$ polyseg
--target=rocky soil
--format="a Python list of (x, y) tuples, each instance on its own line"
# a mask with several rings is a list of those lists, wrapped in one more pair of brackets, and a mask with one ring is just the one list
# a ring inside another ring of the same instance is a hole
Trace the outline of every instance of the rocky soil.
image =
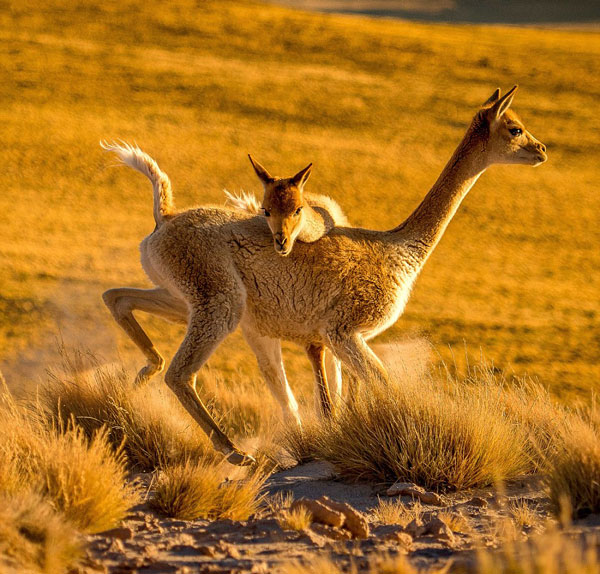
[[(210, 521), (205, 520), (185, 521), (160, 517), (143, 504), (135, 508), (117, 529), (89, 537), (86, 564), (79, 570), (86, 574), (101, 572), (115, 574), (140, 572), (145, 574), (170, 573), (184, 574), (277, 573), (290, 561), (309, 562), (317, 555), (327, 555), (344, 567), (354, 563), (360, 570), (374, 553), (405, 554), (414, 565), (431, 570), (444, 565), (452, 558), (452, 569), (473, 565), (475, 545), (494, 547), (498, 544), (499, 529), (518, 508), (527, 507), (531, 524), (517, 525), (517, 535), (524, 537), (534, 532), (549, 515), (549, 506), (538, 480), (532, 477), (509, 484), (501, 494), (492, 488), (438, 498), (418, 490), (409, 493), (411, 485), (349, 485), (337, 481), (332, 468), (325, 463), (309, 463), (272, 475), (265, 486), (272, 501), (291, 493), (296, 505), (306, 505), (313, 513), (315, 522), (304, 531), (284, 530), (277, 521), (280, 510), (268, 505), (249, 521), (237, 522), (228, 520)], [(403, 526), (380, 523), (370, 515), (381, 499), (399, 498), (408, 506), (419, 505), (415, 518)], [(581, 531), (594, 530), (600, 534), (600, 516), (589, 516), (574, 527)]]

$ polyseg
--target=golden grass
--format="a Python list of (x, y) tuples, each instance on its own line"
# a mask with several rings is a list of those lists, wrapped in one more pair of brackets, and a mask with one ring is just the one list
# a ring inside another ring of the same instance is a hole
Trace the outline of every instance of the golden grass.
[(546, 471), (550, 497), (556, 514), (560, 516), (562, 507), (567, 505), (575, 517), (600, 512), (600, 434), (597, 429), (584, 420), (574, 416), (560, 429), (555, 438), (555, 450), (548, 458)]
[(261, 491), (266, 476), (255, 473), (242, 480), (233, 481), (225, 480), (221, 466), (204, 461), (195, 463), (189, 462), (166, 467), (160, 472), (154, 494), (150, 501), (150, 505), (159, 512), (167, 516), (190, 520), (199, 518), (245, 520), (256, 511), (263, 498)]
[(418, 501), (409, 506), (403, 504), (401, 500), (392, 498), (388, 500), (384, 499), (379, 499), (379, 503), (371, 512), (372, 519), (382, 524), (391, 525), (397, 524), (403, 526), (408, 525), (411, 521), (420, 517), (423, 511), (422, 506)]
[(10, 496), (33, 490), (46, 499), (78, 528), (87, 532), (99, 532), (115, 526), (125, 515), (137, 498), (133, 491), (125, 484), (126, 476), (125, 456), (120, 449), (115, 450), (109, 442), (106, 429), (101, 428), (88, 439), (82, 429), (72, 421), (63, 424), (61, 428), (47, 423), (35, 407), (25, 408), (16, 404), (6, 393), (1, 396), (0, 419), (0, 429), (3, 439), (0, 448), (0, 461), (7, 470), (3, 471), (0, 494)]
[(197, 426), (170, 390), (163, 384), (152, 384), (142, 387), (134, 387), (132, 379), (123, 368), (109, 367), (100, 367), (92, 356), (75, 351), (67, 352), (63, 350), (63, 367), (55, 372), (41, 391), (43, 402), (50, 415), (55, 419), (67, 420), (72, 416), (89, 437), (106, 425), (111, 443), (118, 449), (123, 445), (128, 464), (137, 470), (148, 471), (173, 463), (184, 462), (187, 458), (216, 457), (207, 437)]
[(572, 536), (560, 532), (555, 529), (551, 529), (541, 534), (536, 536), (527, 541), (520, 540), (516, 541), (505, 540), (498, 552), (480, 549), (478, 555), (477, 566), (473, 570), (475, 574), (600, 574), (600, 557), (597, 550), (598, 539), (594, 537)]
[(341, 476), (347, 479), (380, 482), (403, 480), (441, 491), (462, 489), (489, 484), (514, 477), (532, 469), (527, 453), (528, 435), (524, 428), (508, 415), (504, 406), (502, 385), (481, 381), (479, 386), (461, 380), (450, 380), (445, 383), (428, 377), (418, 381), (395, 381), (383, 388), (375, 384), (365, 385), (357, 400), (349, 402), (331, 422), (323, 425), (316, 441), (318, 456), (333, 463)]
[(49, 503), (37, 494), (30, 492), (10, 496), (0, 495), (0, 574), (15, 574), (27, 572), (37, 572), (45, 574), (62, 574), (75, 565), (80, 557), (82, 546), (77, 533), (70, 522), (62, 515), (54, 511)]
[(289, 509), (281, 510), (277, 518), (278, 523), (283, 530), (289, 530), (302, 531), (308, 529), (312, 522), (312, 513), (304, 507), (300, 506), (292, 510)]
[(537, 506), (523, 500), (519, 500), (509, 503), (508, 510), (516, 526), (521, 529), (526, 528), (532, 528), (540, 524), (541, 520)]
[[(37, 375), (52, 349), (56, 321), (68, 340), (78, 339), (112, 357), (116, 337), (120, 353), (138, 369), (143, 356), (119, 330), (99, 299), (103, 289), (117, 285), (148, 286), (139, 264), (138, 242), (153, 229), (150, 185), (130, 170), (114, 169), (96, 143), (103, 138), (120, 137), (140, 143), (172, 178), (178, 206), (223, 201), (222, 187), (261, 192), (244, 154), (251, 152), (277, 174), (315, 162), (310, 190), (332, 194), (356, 225), (384, 229), (398, 224), (419, 203), (458, 142), (477, 106), (498, 86), (522, 85), (514, 106), (533, 133), (548, 145), (550, 161), (538, 169), (510, 166), (493, 168), (478, 181), (419, 279), (405, 315), (384, 339), (407, 333), (429, 335), (444, 360), (452, 360), (450, 346), (461, 348), (463, 340), (482, 346), (498, 368), (538, 377), (565, 399), (591, 389), (600, 374), (600, 352), (597, 343), (600, 307), (596, 291), (600, 266), (600, 197), (596, 191), (599, 174), (600, 118), (595, 112), (600, 92), (596, 78), (600, 44), (597, 33), (377, 20), (300, 12), (246, 0), (178, 0), (168, 3), (107, 0), (45, 2), (43, 12), (29, 0), (0, 15), (0, 34), (7, 49), (0, 58), (10, 81), (1, 86), (3, 141), (0, 160), (5, 175), (0, 207), (4, 219), (0, 231), (0, 344), (3, 371), (14, 386), (24, 382), (27, 363)], [(238, 332), (211, 359), (211, 366), (226, 377), (258, 376), (254, 360)], [(183, 336), (182, 328), (143, 318), (152, 338), (169, 359)], [(285, 357), (294, 388), (310, 379), (310, 368), (301, 351), (286, 344)]]

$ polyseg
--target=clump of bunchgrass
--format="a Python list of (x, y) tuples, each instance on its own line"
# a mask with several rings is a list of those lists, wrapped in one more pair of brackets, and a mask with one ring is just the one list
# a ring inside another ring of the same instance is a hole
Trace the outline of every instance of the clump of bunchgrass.
[(277, 517), (277, 521), (283, 530), (288, 530), (303, 531), (309, 528), (312, 522), (312, 513), (303, 506), (299, 506), (293, 509), (287, 509), (280, 511)]
[(259, 472), (254, 472), (245, 479), (232, 481), (224, 478), (223, 467), (207, 461), (195, 462), (187, 462), (166, 467), (159, 474), (154, 495), (150, 501), (150, 505), (161, 514), (186, 520), (191, 520), (199, 518), (212, 519), (228, 518), (232, 520), (244, 520), (256, 512), (263, 498), (261, 491), (266, 477)]
[(0, 475), (0, 494), (11, 496), (26, 491), (34, 491), (50, 502), (55, 509), (61, 512), (77, 527), (88, 532), (98, 532), (115, 526), (125, 515), (128, 509), (136, 500), (134, 493), (126, 484), (126, 469), (124, 453), (110, 444), (106, 429), (100, 428), (89, 438), (73, 420), (51, 424), (34, 404), (20, 405), (6, 392), (1, 396), (0, 419), (0, 433), (3, 438), (0, 448), (0, 461), (3, 469)]
[(405, 526), (415, 519), (419, 518), (423, 511), (423, 507), (418, 501), (409, 506), (405, 504), (399, 499), (393, 499), (387, 500), (383, 499), (379, 499), (379, 503), (371, 512), (371, 516), (373, 520), (386, 525), (398, 525)]
[(381, 482), (400, 480), (416, 483), (438, 491), (463, 489), (491, 484), (496, 481), (509, 479), (532, 469), (527, 453), (527, 434), (524, 428), (507, 413), (502, 397), (503, 385), (485, 382), (479, 387), (468, 381), (455, 379), (439, 382), (428, 377), (419, 381), (393, 382), (385, 387), (374, 382), (363, 385), (359, 394), (340, 409), (339, 415), (321, 425), (316, 440), (318, 457), (332, 462), (341, 476), (349, 480)]
[(560, 514), (562, 508), (568, 505), (574, 516), (583, 516), (587, 514), (600, 512), (600, 433), (595, 426), (579, 417), (572, 416), (563, 426), (555, 439), (555, 449), (548, 457), (545, 471), (551, 500), (556, 514)]
[(562, 533), (554, 528), (550, 529), (526, 541), (521, 538), (503, 540), (499, 551), (493, 551), (481, 548), (478, 552), (477, 565), (473, 571), (477, 574), (600, 574), (600, 557), (597, 550), (600, 540), (593, 536), (585, 537), (580, 535), (575, 537)]
[(11, 572), (15, 574), (25, 572), (39, 572), (45, 574), (61, 574), (77, 563), (81, 553), (81, 544), (79, 537), (72, 524), (62, 515), (54, 510), (49, 503), (38, 494), (30, 491), (7, 496), (0, 494), (0, 572)]
[(215, 454), (207, 438), (198, 427), (173, 394), (166, 386), (151, 384), (141, 387), (134, 386), (126, 371), (121, 368), (99, 366), (93, 357), (76, 351), (70, 353), (63, 350), (63, 365), (60, 371), (53, 373), (41, 393), (42, 401), (51, 418), (55, 420), (67, 420), (72, 416), (90, 437), (103, 425), (109, 429), (108, 437), (116, 449), (123, 445), (129, 465), (139, 470), (151, 471), (168, 464), (181, 462), (189, 458), (207, 457)]

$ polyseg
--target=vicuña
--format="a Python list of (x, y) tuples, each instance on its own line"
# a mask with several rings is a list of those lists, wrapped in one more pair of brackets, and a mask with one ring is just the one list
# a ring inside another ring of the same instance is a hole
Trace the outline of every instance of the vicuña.
[(263, 218), (221, 208), (205, 207), (178, 212), (174, 209), (170, 181), (150, 156), (131, 146), (104, 145), (129, 165), (146, 175), (153, 183), (155, 230), (141, 242), (142, 266), (157, 288), (148, 290), (128, 288), (111, 289), (102, 296), (116, 320), (148, 358), (137, 379), (141, 382), (164, 368), (164, 360), (132, 314), (134, 310), (144, 311), (187, 324), (187, 332), (165, 375), (165, 381), (193, 417), (210, 436), (214, 444), (233, 464), (248, 464), (253, 458), (239, 451), (212, 418), (197, 393), (195, 383), (196, 373), (219, 345), (238, 325), (256, 356), (263, 375), (288, 420), (299, 422), (297, 404), (286, 378), (281, 356), (280, 339), (291, 340), (305, 347), (315, 372), (317, 393), (326, 413), (332, 409), (324, 358), (326, 346), (359, 380), (387, 382), (387, 372), (366, 341), (390, 327), (403, 312), (416, 277), (439, 241), (456, 210), (479, 176), (494, 163), (538, 165), (546, 161), (545, 146), (533, 137), (510, 108), (517, 86), (502, 97), (497, 89), (474, 118), (453, 155), (424, 200), (404, 222), (388, 232), (337, 226), (315, 243), (297, 243), (286, 258), (273, 253), (272, 236)]

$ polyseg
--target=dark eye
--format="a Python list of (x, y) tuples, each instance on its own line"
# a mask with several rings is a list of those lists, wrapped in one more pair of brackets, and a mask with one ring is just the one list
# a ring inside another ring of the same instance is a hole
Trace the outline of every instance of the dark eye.
[(263, 210), (263, 214), (264, 212), (265, 217), (270, 217), (270, 211), (266, 210), (268, 209), (262, 208)]
[(296, 210), (294, 215), (297, 216), (299, 215), (302, 210), (302, 206), (301, 206), (296, 209), (298, 210)]
[(519, 128), (511, 128), (509, 131), (511, 134), (512, 135), (516, 137), (522, 134), (522, 130)]

